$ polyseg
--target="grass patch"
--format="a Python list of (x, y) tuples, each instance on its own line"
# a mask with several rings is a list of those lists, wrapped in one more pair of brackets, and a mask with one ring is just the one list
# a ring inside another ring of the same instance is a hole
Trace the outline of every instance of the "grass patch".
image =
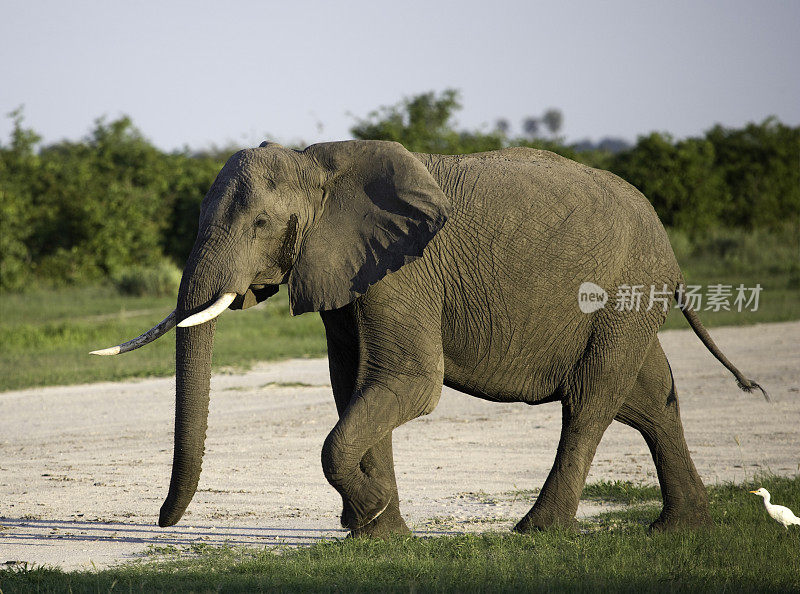
[[(142, 349), (117, 357), (90, 357), (88, 351), (120, 343), (134, 337), (160, 321), (175, 306), (175, 295), (166, 297), (122, 295), (110, 285), (32, 290), (23, 294), (3, 293), (0, 298), (0, 390), (49, 385), (69, 384), (150, 376), (168, 376), (174, 374), (174, 336), (170, 335)], [(701, 285), (724, 284), (763, 287), (758, 311), (699, 311), (706, 326), (739, 325), (800, 319), (800, 261), (797, 257), (798, 237), (790, 230), (778, 233), (717, 230), (691, 240), (684, 232), (670, 231), (672, 242), (688, 283)], [(214, 352), (215, 371), (228, 367), (245, 370), (254, 361), (323, 356), (326, 352), (324, 329), (318, 315), (310, 314), (290, 318), (285, 289), (257, 309), (227, 312), (219, 319)], [(672, 309), (664, 328), (688, 328), (687, 324), (678, 310)], [(140, 274), (132, 276), (137, 283), (149, 281)]]
[[(175, 297), (146, 297), (122, 296), (111, 287), (95, 286), (1, 295), (3, 314), (0, 318), (0, 391), (38, 386), (117, 380), (150, 376), (168, 376), (174, 374), (174, 334), (170, 334), (144, 348), (116, 357), (88, 356), (89, 351), (123, 342), (138, 335), (165, 317), (175, 307)], [(326, 352), (324, 330), (318, 315), (290, 316), (285, 290), (257, 309), (224, 312), (218, 322), (213, 359), (214, 370), (229, 367), (245, 369), (255, 361), (324, 356)]]
[(610, 502), (630, 504), (653, 501), (661, 501), (661, 492), (659, 487), (648, 485), (637, 485), (629, 481), (602, 481), (585, 485), (582, 495), (582, 499), (596, 499)]
[[(718, 228), (707, 230), (702, 236), (690, 237), (683, 231), (669, 230), (670, 240), (687, 284), (703, 286), (702, 294), (707, 295), (707, 286), (716, 284), (729, 285), (735, 288), (742, 284), (748, 289), (760, 284), (762, 288), (757, 311), (737, 311), (730, 298), (731, 311), (714, 311), (702, 309), (699, 313), (703, 324), (709, 327), (788, 321), (800, 319), (800, 261), (797, 255), (800, 250), (800, 236), (796, 229), (789, 228), (779, 231), (758, 230), (747, 232), (742, 230)], [(664, 325), (665, 329), (687, 328), (688, 324), (679, 310), (672, 308)]]
[[(63, 572), (47, 568), (23, 566), (0, 571), (0, 588), (4, 592), (214, 591), (237, 592), (273, 591), (302, 592), (378, 591), (383, 592), (560, 592), (606, 591), (611, 592), (784, 592), (800, 590), (800, 530), (786, 531), (767, 516), (760, 498), (747, 494), (747, 490), (764, 485), (779, 503), (800, 502), (800, 478), (767, 477), (756, 483), (709, 488), (715, 525), (712, 529), (671, 534), (648, 534), (647, 525), (657, 512), (652, 504), (604, 514), (578, 531), (555, 531), (527, 536), (499, 533), (421, 538), (396, 538), (385, 541), (361, 540), (330, 541), (303, 548), (280, 547), (260, 549), (196, 546), (182, 548), (164, 547), (143, 561), (100, 572)], [(602, 483), (587, 490), (599, 497), (619, 498), (636, 491), (628, 484)], [(652, 491), (644, 490), (636, 497), (651, 498)]]
[[(661, 494), (659, 486), (647, 485), (640, 485), (627, 481), (617, 480), (613, 481), (601, 481), (584, 485), (581, 500), (598, 500), (611, 503), (617, 503), (632, 504), (655, 501), (661, 501)], [(525, 489), (506, 492), (505, 495), (516, 499), (534, 500), (539, 494), (539, 489)]]

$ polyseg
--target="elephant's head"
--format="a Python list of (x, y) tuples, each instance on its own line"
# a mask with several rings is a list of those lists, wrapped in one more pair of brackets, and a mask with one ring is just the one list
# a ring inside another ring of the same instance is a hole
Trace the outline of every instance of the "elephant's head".
[(212, 348), (216, 316), (227, 308), (247, 308), (276, 293), (279, 284), (288, 283), (292, 314), (338, 308), (353, 301), (388, 274), (421, 255), (425, 247), (448, 218), (449, 202), (424, 165), (398, 143), (375, 141), (350, 141), (313, 145), (300, 152), (269, 143), (234, 154), (224, 166), (203, 201), (197, 238), (184, 270), (175, 311), (154, 329), (127, 343), (94, 353), (115, 354), (137, 348), (165, 333), (177, 323), (175, 447), (169, 494), (161, 510), (159, 525), (171, 526), (180, 519), (198, 486), (207, 422)]

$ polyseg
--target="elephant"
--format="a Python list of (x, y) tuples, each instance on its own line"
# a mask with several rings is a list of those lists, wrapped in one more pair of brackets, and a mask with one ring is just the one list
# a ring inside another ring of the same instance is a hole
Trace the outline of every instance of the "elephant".
[[(354, 536), (379, 536), (410, 532), (401, 514), (392, 453), (392, 430), (435, 409), (444, 386), (493, 402), (561, 403), (562, 427), (554, 463), (530, 511), (514, 527), (522, 533), (572, 525), (589, 468), (602, 435), (614, 419), (637, 429), (650, 447), (664, 504), (651, 529), (663, 531), (711, 524), (707, 494), (686, 446), (672, 372), (657, 335), (673, 296), (679, 299), (686, 284), (666, 233), (651, 204), (636, 188), (614, 175), (543, 150), (519, 147), (459, 156), (412, 153), (396, 142), (356, 140), (315, 144), (298, 151), (271, 142), (237, 152), (226, 162), (202, 202), (197, 238), (185, 265), (174, 311), (160, 324), (132, 341), (93, 353), (114, 355), (145, 345), (176, 326), (176, 404), (173, 463), (169, 491), (158, 516), (162, 528), (178, 523), (199, 483), (208, 415), (212, 348), (217, 316), (226, 309), (246, 309), (274, 295), (286, 283), (292, 315), (319, 311), (325, 329), (332, 390), (339, 417), (320, 451), (324, 476), (342, 498), (341, 524)], [(623, 286), (655, 287), (668, 296), (663, 307), (621, 308), (598, 302), (584, 313), (576, 296), (586, 282), (608, 295)], [(764, 390), (745, 376), (720, 352), (689, 303), (679, 303), (686, 320), (707, 349), (733, 374), (743, 391)]]

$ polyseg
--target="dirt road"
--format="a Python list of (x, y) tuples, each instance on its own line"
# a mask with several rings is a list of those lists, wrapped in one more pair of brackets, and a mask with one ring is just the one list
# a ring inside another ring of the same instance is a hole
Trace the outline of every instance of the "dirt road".
[[(168, 485), (172, 451), (174, 379), (162, 379), (49, 388), (0, 393), (0, 563), (18, 560), (70, 569), (102, 567), (139, 556), (151, 546), (236, 543), (259, 546), (283, 542), (299, 544), (345, 535), (338, 525), (339, 498), (323, 477), (318, 456), (323, 440), (336, 420), (325, 360), (295, 360), (261, 365), (244, 374), (216, 373), (213, 379), (208, 438), (199, 490), (183, 520), (175, 528), (161, 529), (154, 525)], [(410, 526), (419, 532), (509, 529), (533, 503), (530, 491), (541, 487), (552, 462), (560, 428), (560, 405), (525, 406), (487, 403), (446, 389), (436, 411), (395, 431), (395, 457), (402, 507)], [(700, 473), (707, 484), (748, 479), (761, 470), (783, 475), (800, 474), (800, 322), (717, 329), (711, 333), (736, 366), (768, 388), (773, 402), (739, 391), (730, 375), (688, 330), (662, 332), (661, 337), (676, 379), (688, 441)], [(588, 480), (617, 479), (656, 483), (655, 472), (643, 439), (633, 430), (616, 423), (605, 433)], [(596, 504), (585, 504), (579, 514), (597, 513)]]

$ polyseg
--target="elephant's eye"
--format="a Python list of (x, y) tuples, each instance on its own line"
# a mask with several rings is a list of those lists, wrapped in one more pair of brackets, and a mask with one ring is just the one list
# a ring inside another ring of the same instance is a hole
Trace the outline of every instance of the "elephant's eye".
[(263, 229), (267, 226), (268, 222), (267, 218), (262, 215), (256, 218), (254, 225), (256, 229)]

